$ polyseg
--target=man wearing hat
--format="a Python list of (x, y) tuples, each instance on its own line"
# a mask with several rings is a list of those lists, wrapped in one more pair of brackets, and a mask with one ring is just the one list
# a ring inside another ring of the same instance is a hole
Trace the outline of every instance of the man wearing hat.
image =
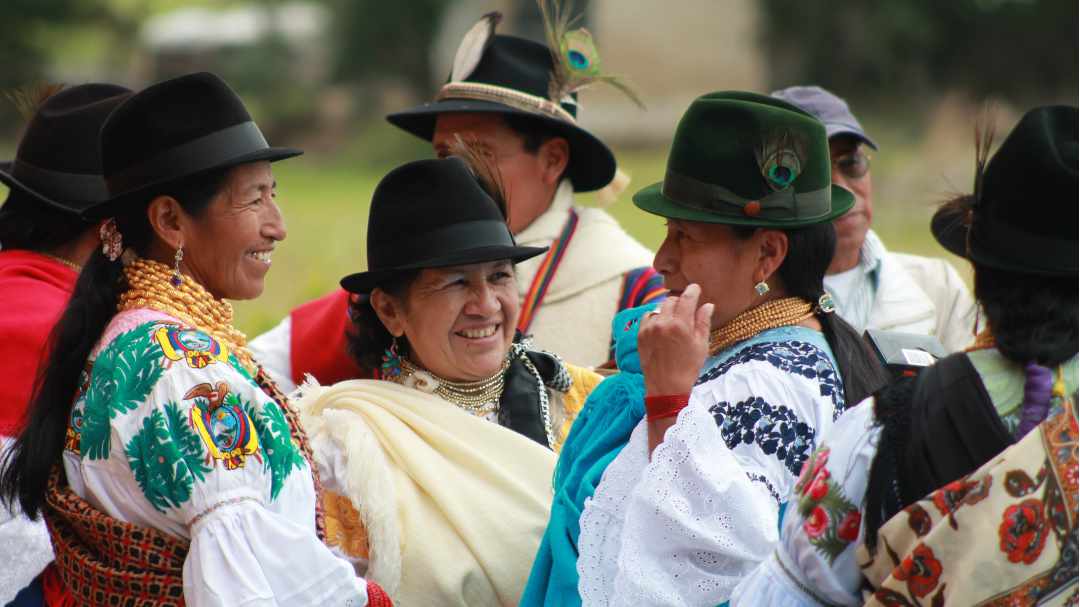
[[(447, 155), (450, 144), (459, 137), (482, 146), (496, 161), (509, 201), (509, 224), (519, 245), (551, 248), (548, 254), (519, 264), (517, 278), (523, 311), (517, 329), (533, 336), (536, 345), (579, 365), (598, 366), (610, 359), (611, 321), (616, 311), (653, 301), (664, 294), (661, 277), (651, 267), (652, 253), (626, 233), (611, 216), (601, 209), (575, 206), (573, 193), (601, 190), (601, 199), (613, 197), (626, 181), (617, 179), (615, 156), (603, 142), (577, 124), (578, 100), (576, 91), (604, 76), (592, 68), (600, 63), (586, 31), (561, 32), (549, 22), (549, 40), (574, 40), (570, 45), (549, 42), (549, 46), (520, 38), (494, 34), (498, 13), (486, 15), (467, 33), (455, 57), (450, 79), (429, 103), (387, 116), (390, 123), (431, 143), (439, 156)], [(344, 349), (347, 294), (339, 291), (298, 308), (276, 328), (251, 343), (266, 365), (297, 383), (308, 371), (324, 382), (358, 376), (362, 370), (348, 366)], [(567, 52), (549, 50), (557, 44)]]
[(944, 260), (890, 252), (871, 228), (873, 206), (870, 159), (864, 148), (878, 149), (877, 145), (864, 131), (844, 100), (819, 86), (795, 86), (773, 92), (773, 96), (797, 105), (824, 122), (829, 139), (833, 182), (853, 192), (856, 201), (853, 209), (835, 222), (838, 237), (836, 253), (825, 280), (825, 286), (834, 298), (839, 313), (861, 333), (867, 329), (876, 329), (934, 335), (949, 352), (961, 349), (970, 343), (974, 326), (975, 306), (970, 294), (955, 269)]
[[(16, 435), (21, 427), (47, 339), (69, 299), (81, 266), (100, 243), (95, 225), (78, 217), (81, 210), (108, 197), (102, 173), (98, 133), (109, 112), (131, 93), (128, 89), (110, 84), (85, 84), (50, 94), (47, 89), (40, 94), (13, 161), (0, 162), (0, 179), (10, 190), (0, 212), (0, 300), (5, 304), (0, 312), (0, 416), (0, 437)], [(0, 507), (0, 539), (4, 562), (12, 564), (0, 573), (0, 603), (6, 604), (54, 558), (43, 522), (33, 523), (21, 515)], [(40, 596), (40, 585), (25, 589), (18, 600), (32, 600), (32, 595)]]

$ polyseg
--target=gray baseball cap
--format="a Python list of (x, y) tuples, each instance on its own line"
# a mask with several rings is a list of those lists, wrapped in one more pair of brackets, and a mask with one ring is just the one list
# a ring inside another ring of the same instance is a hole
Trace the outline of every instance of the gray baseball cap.
[(771, 96), (796, 105), (817, 118), (825, 125), (827, 135), (830, 139), (837, 135), (849, 135), (861, 140), (876, 151), (879, 147), (865, 132), (845, 101), (832, 93), (818, 86), (794, 86), (772, 92)]

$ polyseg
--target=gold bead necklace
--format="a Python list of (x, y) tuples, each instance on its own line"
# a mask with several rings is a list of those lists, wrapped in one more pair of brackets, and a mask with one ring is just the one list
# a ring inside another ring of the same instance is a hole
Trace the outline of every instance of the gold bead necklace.
[[(401, 356), (401, 374), (388, 378), (398, 383), (415, 383), (418, 389), (429, 391), (464, 410), (474, 415), (482, 416), (496, 411), (504, 388), (506, 371), (509, 365), (509, 359), (505, 359), (499, 370), (493, 376), (474, 382), (458, 382), (447, 380), (417, 366), (406, 357)], [(428, 378), (435, 383), (434, 388), (424, 385)]]
[(82, 266), (62, 257), (48, 253), (41, 253), (47, 257), (55, 261), (72, 269), (77, 273), (81, 273)]
[(139, 258), (123, 268), (127, 289), (119, 296), (118, 311), (148, 308), (163, 312), (207, 333), (228, 347), (247, 370), (253, 374), (256, 369), (252, 356), (246, 345), (246, 335), (232, 326), (233, 310), (230, 303), (215, 298), (199, 284), (188, 276), (182, 274), (179, 286), (172, 285), (173, 271), (169, 266), (149, 259)]
[(785, 297), (766, 302), (743, 312), (724, 325), (712, 331), (710, 335), (709, 348), (710, 355), (714, 355), (767, 329), (796, 325), (814, 315), (814, 305), (800, 297)]

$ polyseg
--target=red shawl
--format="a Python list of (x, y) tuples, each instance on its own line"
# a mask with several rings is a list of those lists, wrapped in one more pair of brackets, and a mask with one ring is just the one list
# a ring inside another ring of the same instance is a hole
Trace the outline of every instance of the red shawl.
[(62, 313), (73, 290), (78, 274), (74, 270), (47, 256), (24, 250), (0, 251), (0, 332), (0, 434), (15, 435), (21, 428), (24, 414), (30, 400), (39, 365), (44, 359), (44, 348), (50, 332)]

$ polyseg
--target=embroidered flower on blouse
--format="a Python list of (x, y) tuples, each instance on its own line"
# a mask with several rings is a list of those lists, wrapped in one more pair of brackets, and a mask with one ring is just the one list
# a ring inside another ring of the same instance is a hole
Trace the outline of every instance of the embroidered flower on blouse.
[(766, 362), (782, 372), (800, 376), (817, 382), (821, 396), (830, 399), (834, 406), (833, 417), (834, 421), (843, 411), (845, 406), (843, 388), (839, 376), (827, 354), (815, 344), (792, 340), (780, 342), (765, 342), (748, 346), (700, 376), (696, 383), (698, 385), (705, 383), (725, 374), (734, 366), (752, 361)]
[(740, 444), (756, 444), (766, 455), (773, 455), (794, 475), (798, 474), (815, 442), (815, 432), (809, 425), (801, 421), (791, 409), (781, 406), (773, 406), (760, 397), (752, 397), (733, 405), (722, 401), (709, 408), (727, 446), (733, 450)]

